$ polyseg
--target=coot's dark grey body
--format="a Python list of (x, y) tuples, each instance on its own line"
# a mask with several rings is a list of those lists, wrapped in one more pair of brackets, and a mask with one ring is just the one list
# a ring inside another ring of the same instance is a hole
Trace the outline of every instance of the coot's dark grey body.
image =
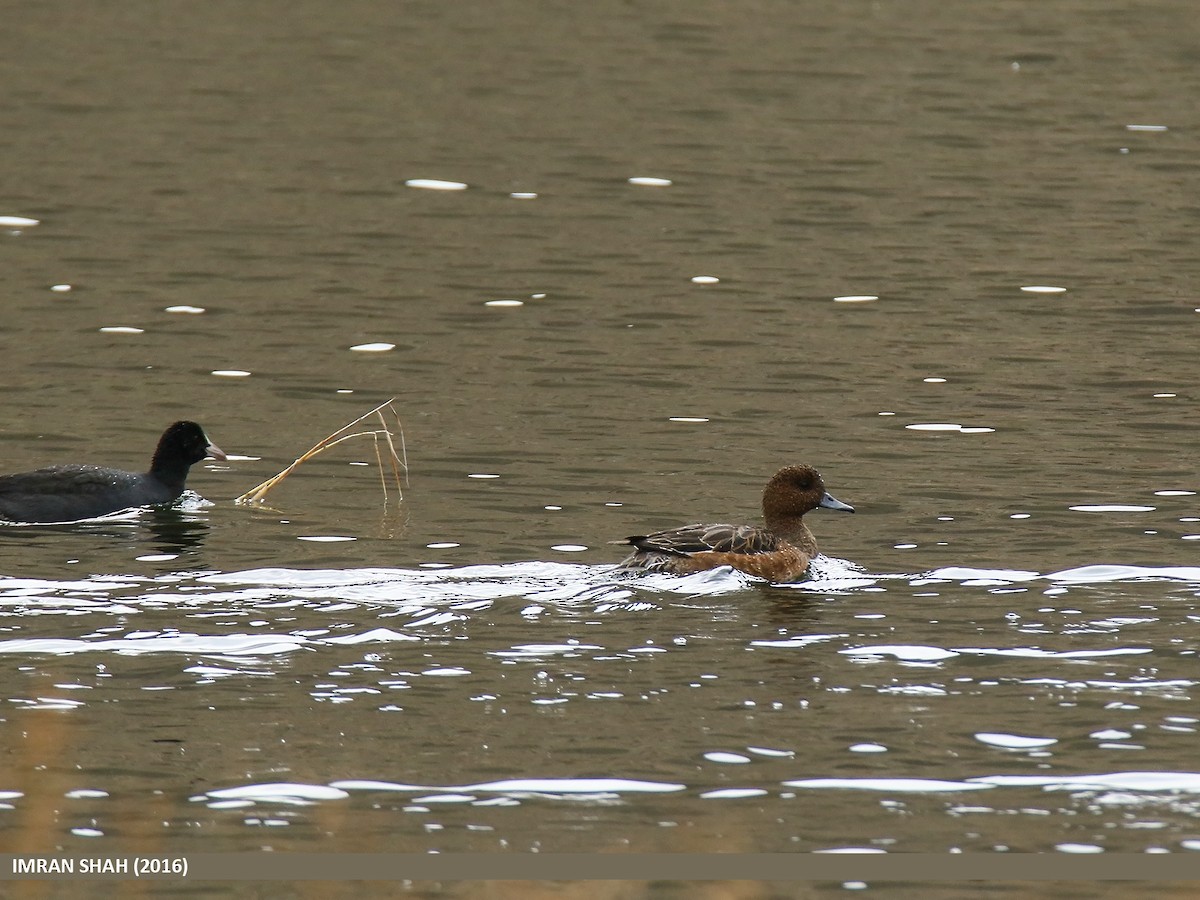
[(9, 522), (32, 523), (68, 522), (97, 517), (128, 508), (172, 502), (183, 493), (190, 466), (207, 457), (223, 460), (226, 454), (209, 441), (202, 428), (194, 422), (181, 421), (169, 426), (160, 439), (148, 472), (136, 473), (101, 466), (72, 464), (47, 467), (31, 471), (0, 476), (0, 518)]

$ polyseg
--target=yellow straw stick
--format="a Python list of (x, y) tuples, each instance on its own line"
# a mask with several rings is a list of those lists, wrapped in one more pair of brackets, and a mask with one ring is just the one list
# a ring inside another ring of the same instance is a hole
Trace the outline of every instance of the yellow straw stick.
[[(261, 502), (267, 493), (294, 471), (299, 465), (330, 448), (345, 441), (368, 436), (373, 438), (385, 502), (388, 496), (387, 479), (380, 444), (381, 439), (387, 446), (387, 457), (400, 499), (403, 499), (402, 482), (406, 487), (408, 471), (406, 449), (401, 420), (393, 405), (396, 398), (392, 398), (340, 428), (316, 444), (280, 472), (235, 499), (235, 504), (248, 504)], [(373, 416), (378, 417), (380, 429), (350, 432), (353, 428)], [(395, 420), (395, 436), (384, 414), (386, 410)], [(398, 435), (400, 448), (398, 453), (394, 439)]]

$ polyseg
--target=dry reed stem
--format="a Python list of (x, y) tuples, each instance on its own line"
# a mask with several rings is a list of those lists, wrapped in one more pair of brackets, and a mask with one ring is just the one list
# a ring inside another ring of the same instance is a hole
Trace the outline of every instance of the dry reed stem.
[[(392, 398), (343, 426), (317, 443), (280, 472), (235, 499), (235, 504), (247, 504), (261, 502), (268, 492), (290, 475), (299, 465), (330, 448), (351, 439), (369, 436), (373, 439), (385, 503), (388, 498), (388, 486), (380, 440), (386, 442), (388, 459), (399, 497), (403, 499), (402, 483), (407, 484), (407, 457), (401, 420), (393, 405), (396, 398)], [(373, 416), (379, 419), (380, 429), (351, 432), (353, 428)], [(393, 416), (400, 443), (400, 449), (398, 453), (393, 434), (384, 415), (385, 410)]]

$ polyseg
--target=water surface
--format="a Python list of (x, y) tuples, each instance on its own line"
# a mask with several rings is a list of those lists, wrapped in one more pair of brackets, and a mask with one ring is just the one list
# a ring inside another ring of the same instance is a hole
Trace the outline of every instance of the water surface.
[[(1195, 329), (1195, 56), (1187, 4), (948, 7), (942, 4), (257, 4), (247, 7), (132, 3), (69, 18), (56, 6), (24, 6), (6, 20), (9, 185), (0, 214), (38, 220), (4, 227), (4, 470), (70, 460), (139, 467), (170, 420), (195, 418), (235, 460), (196, 467), (189, 485), (213, 504), (70, 528), (8, 528), (0, 538), (0, 666), (4, 666), (5, 846), (14, 850), (540, 852), (1189, 852), (1199, 849), (1195, 687), (1197, 483), (1192, 462)], [(781, 464), (813, 463), (856, 517), (812, 516), (825, 555), (809, 583), (773, 587), (724, 571), (681, 579), (618, 577), (614, 537), (699, 520), (753, 520), (762, 484)], [(382, 501), (368, 442), (308, 463), (256, 510), (229, 503), (336, 427), (395, 395), (412, 469), (403, 500)]]

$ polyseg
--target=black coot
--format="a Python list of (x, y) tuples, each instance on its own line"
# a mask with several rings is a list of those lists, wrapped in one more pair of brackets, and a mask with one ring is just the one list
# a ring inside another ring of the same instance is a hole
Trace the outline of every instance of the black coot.
[(209, 441), (202, 428), (194, 422), (180, 420), (166, 429), (159, 441), (148, 472), (140, 474), (107, 467), (73, 464), (47, 467), (31, 471), (0, 476), (0, 518), (10, 522), (33, 523), (67, 522), (97, 517), (128, 508), (172, 502), (183, 493), (190, 465), (208, 457), (224, 460), (226, 454)]

